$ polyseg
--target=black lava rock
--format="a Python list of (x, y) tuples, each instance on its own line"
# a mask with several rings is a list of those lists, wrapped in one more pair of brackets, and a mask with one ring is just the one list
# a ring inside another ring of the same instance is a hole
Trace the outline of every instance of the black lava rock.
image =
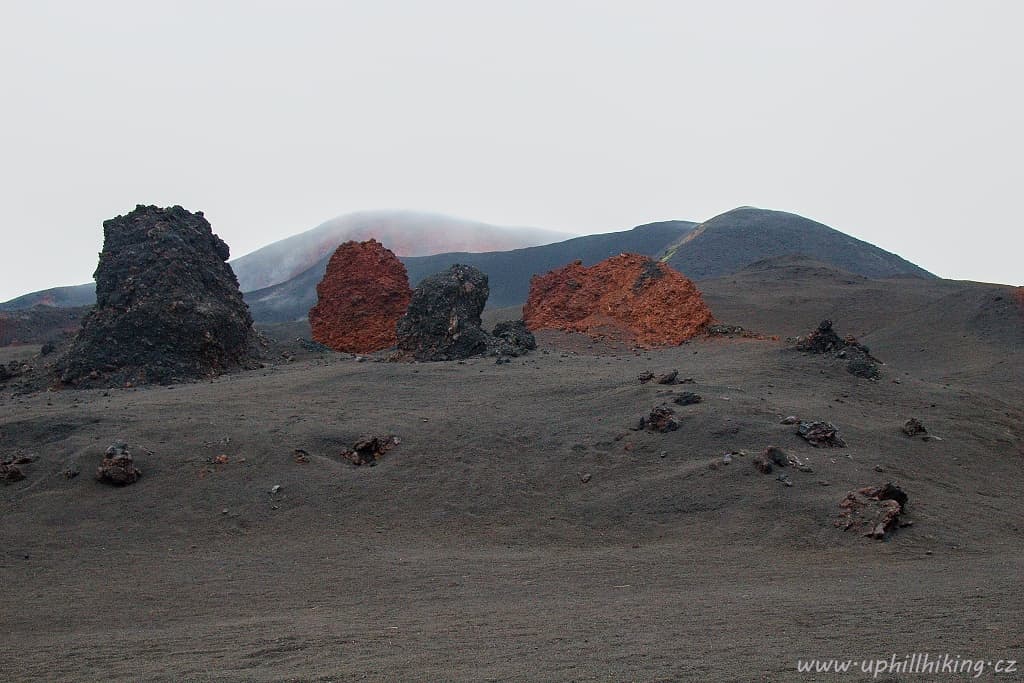
[(97, 303), (87, 316), (68, 352), (57, 364), (60, 381), (74, 387), (107, 387), (153, 383), (167, 383), (213, 376), (241, 367), (253, 367), (257, 357), (257, 336), (233, 271), (227, 263), (230, 248), (215, 234), (201, 212), (192, 213), (179, 206), (167, 208), (139, 205), (133, 212), (104, 222), (104, 244), (95, 274)]
[(536, 339), (523, 320), (498, 322), (495, 326), (492, 333), (492, 339), (490, 343), (492, 355), (519, 356), (537, 348)]
[(475, 267), (456, 264), (447, 270), (425, 278), (414, 291), (407, 311), (397, 324), (398, 349), (410, 353), (417, 361), (438, 361), (462, 359), (488, 352), (488, 335), (481, 327), (481, 315), (489, 293), (488, 276)]

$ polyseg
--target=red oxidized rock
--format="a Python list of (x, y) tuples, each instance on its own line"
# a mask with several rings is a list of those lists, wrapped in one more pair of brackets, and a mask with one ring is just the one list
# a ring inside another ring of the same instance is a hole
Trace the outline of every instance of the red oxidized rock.
[(907, 494), (899, 487), (891, 483), (878, 487), (869, 487), (849, 492), (839, 505), (842, 511), (833, 524), (837, 527), (846, 530), (858, 530), (868, 537), (881, 540), (889, 536), (897, 527), (902, 525), (900, 517), (905, 510), (908, 500)]
[(713, 318), (699, 291), (691, 281), (665, 264), (637, 254), (621, 254), (589, 267), (577, 261), (560, 269), (532, 279), (529, 297), (523, 311), (524, 319), (531, 330), (554, 329), (625, 341), (645, 346), (664, 346), (677, 345), (705, 331)]
[(337, 248), (330, 260), (323, 280), (317, 285), (318, 303), (308, 312), (314, 340), (338, 351), (354, 353), (367, 353), (381, 350), (396, 345), (396, 324), (408, 307), (412, 293), (409, 284), (406, 269), (394, 253), (375, 240), (362, 242), (346, 242)]

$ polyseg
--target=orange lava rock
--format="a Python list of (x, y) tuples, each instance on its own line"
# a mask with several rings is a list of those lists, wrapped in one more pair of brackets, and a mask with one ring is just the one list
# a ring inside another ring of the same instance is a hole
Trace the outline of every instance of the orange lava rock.
[(524, 320), (531, 330), (551, 329), (588, 334), (592, 336), (629, 342), (642, 346), (674, 346), (705, 332), (713, 317), (700, 292), (690, 280), (664, 263), (637, 254), (621, 254), (587, 268), (578, 261), (544, 275), (532, 277), (528, 300), (523, 309)]
[(318, 303), (309, 311), (309, 320), (314, 340), (337, 351), (353, 353), (369, 353), (393, 346), (397, 343), (396, 324), (408, 307), (412, 294), (405, 266), (391, 251), (374, 239), (363, 242), (347, 242), (338, 247), (330, 259), (323, 280), (317, 285)]

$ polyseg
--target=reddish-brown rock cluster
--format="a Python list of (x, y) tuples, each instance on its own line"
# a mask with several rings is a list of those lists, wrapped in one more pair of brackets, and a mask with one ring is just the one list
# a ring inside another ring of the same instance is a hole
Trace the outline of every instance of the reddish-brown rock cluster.
[(309, 311), (309, 320), (314, 340), (338, 351), (354, 353), (369, 353), (393, 346), (397, 343), (396, 324), (406, 311), (412, 295), (405, 266), (392, 252), (374, 239), (363, 242), (349, 241), (338, 247), (330, 259), (323, 280), (317, 285), (318, 303)]
[(904, 525), (900, 518), (906, 507), (908, 499), (907, 494), (891, 482), (879, 487), (868, 487), (849, 492), (840, 503), (841, 513), (833, 525), (844, 530), (856, 530), (871, 538), (881, 540), (886, 538), (898, 527)]
[(691, 281), (665, 264), (637, 254), (620, 254), (587, 268), (578, 261), (544, 275), (532, 277), (529, 298), (523, 310), (524, 321), (531, 330), (552, 329), (589, 334), (594, 337), (625, 341), (642, 346), (666, 346), (677, 345), (705, 331), (714, 318), (699, 291)]

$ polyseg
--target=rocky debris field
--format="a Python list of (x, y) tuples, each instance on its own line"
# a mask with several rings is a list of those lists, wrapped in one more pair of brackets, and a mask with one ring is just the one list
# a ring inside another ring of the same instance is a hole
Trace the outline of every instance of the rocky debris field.
[[(332, 352), (296, 332), (265, 347), (263, 366), (190, 383), (142, 385), (142, 378), (99, 366), (96, 389), (49, 391), (24, 385), (24, 378), (49, 369), (62, 350), (4, 349), (0, 361), (11, 377), (0, 384), (0, 559), (9, 591), (3, 617), (7, 666), (25, 679), (330, 680), (362, 676), (369, 679), (684, 680), (793, 680), (793, 662), (829, 642), (872, 653), (935, 648), (1019, 658), (1023, 600), (1017, 587), (1024, 567), (1019, 509), (1024, 416), (1017, 348), (968, 340), (959, 353), (900, 344), (933, 331), (903, 329), (892, 345), (876, 345), (887, 364), (870, 382), (847, 367), (854, 359), (878, 366), (867, 348), (823, 325), (794, 354), (793, 344), (735, 334), (697, 335), (681, 345), (645, 350), (636, 338), (505, 324), (481, 328), (488, 279), (476, 270), (455, 267), (415, 292), (395, 337), (406, 359), (453, 362), (400, 363), (386, 351), (369, 355)], [(673, 277), (654, 264), (621, 279), (634, 298)], [(95, 646), (131, 634), (132, 656)], [(992, 372), (964, 372), (985, 364), (1012, 380), (992, 385)], [(159, 221), (148, 238), (174, 239)], [(614, 317), (611, 330), (632, 329)]]

